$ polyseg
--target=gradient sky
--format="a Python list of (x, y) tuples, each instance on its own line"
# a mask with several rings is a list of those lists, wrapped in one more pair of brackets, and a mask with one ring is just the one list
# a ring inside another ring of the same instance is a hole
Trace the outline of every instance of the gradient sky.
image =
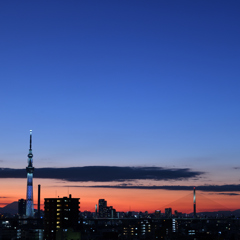
[[(196, 176), (171, 179), (150, 179), (134, 180), (124, 177), (124, 184), (132, 184), (137, 189), (96, 188), (92, 185), (102, 185), (102, 182), (80, 181), (74, 183), (69, 180), (40, 178), (34, 179), (34, 188), (41, 184), (44, 197), (64, 196), (72, 192), (74, 197), (80, 197), (82, 210), (93, 210), (98, 198), (105, 198), (118, 210), (154, 210), (185, 196), (192, 191), (153, 190), (139, 189), (140, 184), (150, 186), (169, 186), (240, 185), (240, 139), (240, 109), (240, 26), (240, 1), (151, 1), (96, 1), (0, 1), (0, 3), (0, 130), (0, 168), (24, 169), (27, 164), (27, 158), (29, 143), (29, 129), (33, 130), (34, 168), (62, 168), (92, 166), (153, 167), (167, 169), (187, 169), (191, 172), (202, 173)], [(2, 177), (0, 203), (4, 204), (26, 196), (26, 179), (17, 179)], [(239, 208), (240, 195), (229, 195), (233, 193), (238, 194), (240, 190), (232, 191), (225, 191), (223, 195), (221, 190), (206, 194), (209, 198), (216, 199), (225, 206)], [(103, 182), (108, 186), (119, 185), (123, 180)], [(18, 191), (13, 191), (18, 180)], [(184, 209), (184, 203), (178, 210)]]

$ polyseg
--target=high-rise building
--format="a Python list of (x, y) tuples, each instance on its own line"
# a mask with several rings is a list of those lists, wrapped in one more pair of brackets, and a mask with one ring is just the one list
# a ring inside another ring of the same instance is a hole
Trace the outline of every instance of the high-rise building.
[(99, 218), (116, 218), (117, 216), (116, 210), (111, 206), (108, 207), (107, 205), (107, 201), (104, 200), (106, 199), (99, 199), (99, 203), (98, 206), (99, 206), (98, 210)]
[(24, 199), (19, 199), (18, 202), (18, 213), (20, 217), (22, 217), (26, 215), (26, 200)]
[(107, 218), (107, 201), (104, 200), (106, 199), (99, 199), (99, 205), (98, 203), (99, 208), (98, 209), (99, 217), (102, 218)]
[(155, 216), (156, 218), (160, 218), (161, 216), (161, 210), (155, 210)]
[(44, 223), (44, 231), (45, 239), (49, 240), (56, 239), (56, 236), (57, 232), (63, 233), (63, 232), (67, 231), (68, 228), (72, 228), (73, 230), (77, 230), (78, 226), (79, 206), (80, 202), (79, 201), (80, 198), (72, 198), (70, 194), (68, 199), (68, 197), (58, 198), (45, 198), (44, 206), (45, 210)]
[(32, 130), (30, 130), (30, 146), (28, 156), (28, 166), (26, 167), (27, 175), (27, 187), (26, 204), (26, 216), (29, 217), (33, 217), (34, 215), (33, 197), (33, 173), (34, 169), (33, 164), (32, 144)]
[(172, 208), (165, 208), (165, 217), (167, 218), (171, 218), (172, 216)]

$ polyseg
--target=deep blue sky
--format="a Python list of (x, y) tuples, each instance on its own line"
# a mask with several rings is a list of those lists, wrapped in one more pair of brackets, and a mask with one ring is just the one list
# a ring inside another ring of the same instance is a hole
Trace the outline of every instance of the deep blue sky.
[(240, 124), (240, 113), (239, 109), (240, 97), (240, 1), (114, 1), (1, 1), (0, 6), (0, 101), (1, 110), (0, 117), (0, 144), (1, 148), (0, 157), (2, 167), (25, 168), (27, 161), (29, 130), (33, 130), (34, 167), (63, 167), (96, 165), (129, 166), (189, 167), (194, 170), (210, 172), (209, 180), (213, 172), (223, 176), (226, 172), (233, 178), (238, 181), (239, 170), (232, 169), (239, 166), (240, 152), (239, 144)]

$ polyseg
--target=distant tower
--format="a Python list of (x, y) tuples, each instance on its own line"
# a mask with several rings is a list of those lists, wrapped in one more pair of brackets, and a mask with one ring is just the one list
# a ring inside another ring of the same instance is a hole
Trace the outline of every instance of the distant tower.
[(97, 203), (95, 206), (95, 218), (97, 218)]
[(194, 186), (193, 193), (193, 208), (194, 214), (193, 212), (193, 217), (196, 218), (196, 195), (195, 188)]
[(33, 198), (33, 185), (32, 187), (33, 179), (33, 173), (34, 169), (33, 165), (32, 142), (32, 130), (30, 130), (30, 145), (28, 157), (28, 166), (26, 167), (27, 175), (27, 188), (26, 205), (26, 217), (33, 217), (34, 215)]

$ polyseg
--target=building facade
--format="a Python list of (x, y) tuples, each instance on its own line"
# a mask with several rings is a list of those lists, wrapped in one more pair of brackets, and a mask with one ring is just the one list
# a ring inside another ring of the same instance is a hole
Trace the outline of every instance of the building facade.
[(107, 218), (108, 212), (107, 205), (107, 201), (104, 200), (106, 199), (99, 199), (98, 209), (98, 213), (100, 218)]
[(107, 201), (104, 199), (99, 199), (98, 208), (98, 217), (101, 218), (117, 218), (117, 214), (115, 209), (111, 206), (107, 206)]
[(172, 208), (165, 208), (165, 218), (171, 218), (172, 216)]
[(24, 199), (19, 199), (18, 202), (18, 214), (21, 218), (22, 217), (26, 215), (26, 200)]
[(51, 239), (55, 239), (57, 235), (62, 232), (62, 233), (67, 232), (70, 228), (74, 230), (78, 230), (78, 223), (80, 203), (80, 198), (72, 198), (70, 194), (69, 197), (57, 198), (45, 198), (44, 205), (45, 210), (44, 225), (44, 239), (51, 240)]

